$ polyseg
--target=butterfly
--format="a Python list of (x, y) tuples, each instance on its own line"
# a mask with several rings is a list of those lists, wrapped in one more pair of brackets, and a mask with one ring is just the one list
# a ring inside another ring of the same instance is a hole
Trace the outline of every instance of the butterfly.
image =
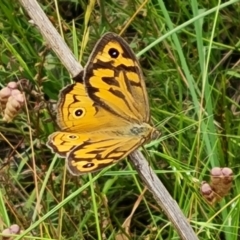
[(59, 94), (59, 101), (57, 105), (57, 120), (60, 130), (51, 134), (48, 139), (47, 146), (61, 157), (66, 158), (66, 165), (71, 174), (76, 175), (97, 171), (105, 167), (117, 162), (125, 157), (145, 143), (159, 136), (159, 132), (149, 124), (150, 119), (149, 104), (143, 75), (138, 60), (128, 44), (119, 36), (113, 33), (106, 33), (96, 44), (83, 71), (75, 78), (76, 82), (65, 87)]

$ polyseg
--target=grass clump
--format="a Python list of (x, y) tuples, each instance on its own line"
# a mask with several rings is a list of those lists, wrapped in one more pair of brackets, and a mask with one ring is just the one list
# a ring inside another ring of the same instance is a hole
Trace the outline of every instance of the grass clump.
[[(41, 6), (79, 60), (84, 66), (95, 43), (104, 32), (111, 31), (122, 34), (139, 57), (144, 72), (151, 105), (152, 122), (161, 132), (161, 139), (146, 146), (147, 154), (150, 164), (189, 220), (199, 239), (223, 239), (230, 240), (239, 239), (238, 175), (239, 159), (239, 82), (239, 18), (240, 4), (238, 0), (221, 3), (214, 1), (193, 1), (189, 2), (177, 1), (101, 1), (97, 2), (75, 1), (53, 1), (41, 0)], [(127, 161), (122, 161), (111, 168), (90, 176), (72, 177), (66, 172), (64, 161), (53, 155), (45, 145), (48, 136), (56, 127), (51, 109), (50, 100), (57, 100), (59, 90), (71, 82), (69, 74), (48, 46), (36, 28), (28, 22), (29, 18), (17, 1), (2, 0), (0, 4), (0, 62), (1, 88), (5, 87), (9, 82), (26, 79), (24, 87), (27, 98), (27, 108), (17, 116), (13, 122), (7, 124), (0, 118), (1, 156), (1, 181), (0, 202), (1, 232), (13, 224), (18, 224), (22, 230), (30, 228), (31, 232), (25, 238), (32, 239), (125, 239), (180, 239), (166, 217)], [(209, 204), (200, 193), (201, 181), (210, 179), (210, 170), (214, 167), (230, 167), (234, 174), (233, 187), (227, 196), (214, 205)], [(130, 214), (136, 206), (134, 214)]]

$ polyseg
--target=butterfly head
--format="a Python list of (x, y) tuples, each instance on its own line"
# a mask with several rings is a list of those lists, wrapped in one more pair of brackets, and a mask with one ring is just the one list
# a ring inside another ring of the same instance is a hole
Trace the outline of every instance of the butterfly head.
[(157, 129), (153, 128), (151, 132), (151, 133), (150, 137), (151, 135), (150, 139), (153, 140), (158, 139), (159, 138), (161, 134)]

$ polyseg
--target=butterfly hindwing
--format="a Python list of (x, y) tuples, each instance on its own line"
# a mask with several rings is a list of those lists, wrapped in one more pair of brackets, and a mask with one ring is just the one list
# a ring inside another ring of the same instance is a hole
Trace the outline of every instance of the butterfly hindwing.
[(140, 138), (136, 135), (132, 134), (132, 136), (126, 133), (132, 129), (122, 128), (115, 130), (119, 133), (115, 133), (114, 131), (102, 130), (104, 131), (77, 134), (79, 133), (60, 132), (56, 132), (51, 135), (51, 141), (48, 142), (48, 146), (60, 156), (66, 158), (67, 166), (70, 172), (74, 175), (80, 175), (87, 172), (93, 172), (101, 169), (114, 163), (127, 156), (131, 152), (138, 148), (145, 140), (144, 138)]
[(74, 175), (80, 175), (89, 172), (93, 172), (101, 169), (112, 164), (117, 162), (127, 156), (130, 152), (135, 150), (140, 146), (142, 142), (140, 141), (138, 137), (119, 137), (113, 136), (109, 137), (109, 136), (99, 132), (99, 135), (95, 134), (96, 135), (90, 135), (88, 140), (79, 145), (69, 152), (66, 159), (67, 166), (70, 172)]
[(48, 147), (49, 147), (61, 157), (66, 157), (69, 152), (75, 148), (75, 147), (80, 145), (80, 144), (89, 139), (84, 138), (81, 134), (74, 133), (62, 131), (57, 131), (50, 135), (47, 143)]

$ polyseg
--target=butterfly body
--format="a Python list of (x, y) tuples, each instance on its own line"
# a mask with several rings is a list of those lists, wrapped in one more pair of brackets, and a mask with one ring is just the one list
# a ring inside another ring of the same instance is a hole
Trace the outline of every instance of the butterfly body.
[(84, 69), (80, 74), (76, 83), (67, 86), (61, 91), (57, 108), (57, 121), (61, 130), (50, 135), (47, 145), (61, 157), (65, 157), (68, 168), (73, 175), (79, 175), (84, 173), (97, 171), (122, 159), (146, 142), (159, 136), (159, 132), (149, 124), (150, 115), (147, 95), (141, 70), (138, 62), (134, 54), (126, 42), (120, 37), (112, 33), (106, 33), (99, 41), (96, 45)]

